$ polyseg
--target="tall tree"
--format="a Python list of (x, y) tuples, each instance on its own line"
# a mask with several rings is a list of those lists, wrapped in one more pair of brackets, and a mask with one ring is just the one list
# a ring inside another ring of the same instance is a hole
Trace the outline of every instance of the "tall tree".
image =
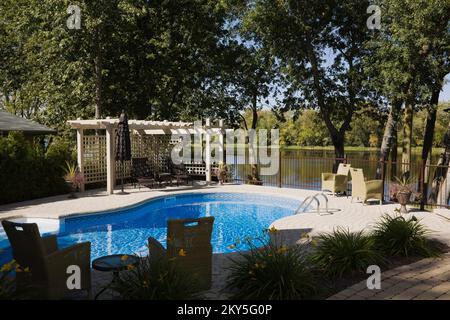
[(330, 135), (335, 151), (336, 157), (340, 158), (344, 157), (345, 132), (349, 130), (352, 116), (364, 94), (361, 84), (362, 78), (362, 59), (365, 53), (363, 46), (367, 36), (367, 30), (361, 27), (366, 23), (364, 13), (368, 5), (367, 1), (319, 1), (303, 0), (299, 1), (287, 0), (278, 1), (262, 0), (257, 0), (249, 4), (247, 15), (244, 22), (247, 29), (279, 60), (288, 81), (288, 98), (286, 102), (291, 109), (302, 108), (318, 109)]
[[(404, 106), (402, 153), (402, 162), (407, 163), (403, 167), (403, 174), (408, 174), (410, 169), (411, 155), (411, 145), (413, 117), (416, 108), (429, 105), (432, 92), (442, 88), (442, 80), (446, 73), (443, 62), (448, 51), (448, 39), (449, 1), (404, 0), (383, 0), (376, 2), (381, 6), (382, 14), (382, 27), (380, 31), (374, 34), (369, 47), (372, 51), (369, 59), (368, 68), (377, 71), (371, 78), (379, 92), (390, 101), (391, 106), (401, 102)], [(434, 118), (432, 108), (430, 115), (425, 136), (428, 144), (432, 138), (433, 124)], [(422, 156), (427, 157), (430, 150), (425, 146)], [(388, 124), (386, 133), (394, 128)], [(438, 96), (433, 96), (436, 102), (431, 105), (436, 104)]]

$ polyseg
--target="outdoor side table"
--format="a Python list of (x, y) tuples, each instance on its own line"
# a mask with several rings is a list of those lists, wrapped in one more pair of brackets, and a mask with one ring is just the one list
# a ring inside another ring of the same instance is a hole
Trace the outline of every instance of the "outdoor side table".
[[(96, 259), (92, 263), (92, 268), (99, 271), (108, 272), (112, 272), (113, 276), (112, 280), (109, 285), (108, 285), (103, 288), (96, 294), (94, 299), (96, 300), (100, 294), (101, 294), (106, 290), (111, 287), (112, 284), (117, 280), (119, 276), (119, 272), (127, 269), (129, 265), (135, 266), (139, 264), (140, 258), (134, 255), (119, 254), (110, 255), (101, 257)], [(124, 255), (128, 258), (123, 259)]]

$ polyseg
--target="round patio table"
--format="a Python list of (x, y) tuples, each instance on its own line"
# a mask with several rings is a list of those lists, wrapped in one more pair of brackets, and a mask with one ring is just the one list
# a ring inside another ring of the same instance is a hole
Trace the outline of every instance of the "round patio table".
[(127, 269), (130, 265), (135, 266), (139, 264), (140, 258), (134, 255), (120, 254), (110, 255), (101, 257), (96, 259), (92, 263), (92, 268), (99, 271), (108, 272), (113, 272), (113, 277), (111, 282), (96, 294), (94, 299), (96, 300), (100, 294), (101, 294), (106, 290), (111, 287), (111, 286), (119, 277), (119, 272)]

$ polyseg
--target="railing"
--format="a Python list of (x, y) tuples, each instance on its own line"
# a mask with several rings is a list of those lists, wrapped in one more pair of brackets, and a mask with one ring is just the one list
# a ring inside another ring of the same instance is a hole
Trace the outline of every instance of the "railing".
[(319, 198), (319, 196), (325, 199), (325, 213), (329, 213), (328, 206), (328, 197), (323, 193), (316, 193), (315, 195), (309, 196), (303, 200), (299, 207), (296, 210), (294, 214), (297, 214), (303, 212), (310, 207), (313, 201), (316, 201), (316, 206), (317, 214), (321, 215), (322, 209), (320, 205), (321, 204)]
[[(360, 158), (349, 156), (342, 158), (314, 156), (305, 156), (300, 153), (286, 153), (281, 150), (279, 158), (279, 168), (276, 174), (268, 176), (260, 176), (261, 185), (270, 186), (316, 190), (321, 190), (321, 174), (325, 172), (335, 172), (336, 163), (342, 162), (349, 163), (355, 168), (362, 168), (366, 180), (380, 179), (384, 180), (384, 201), (396, 201), (394, 194), (396, 183), (395, 176), (400, 176), (404, 169), (409, 168), (410, 179), (413, 184), (413, 190), (415, 195), (413, 203), (422, 208), (429, 206), (449, 207), (448, 196), (450, 189), (450, 172), (449, 179), (445, 179), (447, 167), (423, 163), (421, 159), (416, 159), (410, 163), (404, 163), (400, 161), (387, 161), (383, 163), (376, 157)], [(233, 163), (229, 163), (232, 179), (238, 183), (247, 183), (252, 172), (252, 169), (246, 158), (237, 158), (235, 155)], [(438, 170), (444, 171), (444, 178), (439, 181), (440, 187), (435, 189), (433, 179)]]

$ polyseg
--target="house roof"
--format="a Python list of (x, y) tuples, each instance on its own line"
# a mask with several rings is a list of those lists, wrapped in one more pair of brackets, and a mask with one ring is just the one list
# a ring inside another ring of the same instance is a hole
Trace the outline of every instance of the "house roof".
[(4, 110), (0, 110), (0, 132), (2, 131), (6, 132), (13, 131), (19, 131), (30, 134), (51, 134), (56, 133), (56, 131), (38, 123), (12, 114)]

